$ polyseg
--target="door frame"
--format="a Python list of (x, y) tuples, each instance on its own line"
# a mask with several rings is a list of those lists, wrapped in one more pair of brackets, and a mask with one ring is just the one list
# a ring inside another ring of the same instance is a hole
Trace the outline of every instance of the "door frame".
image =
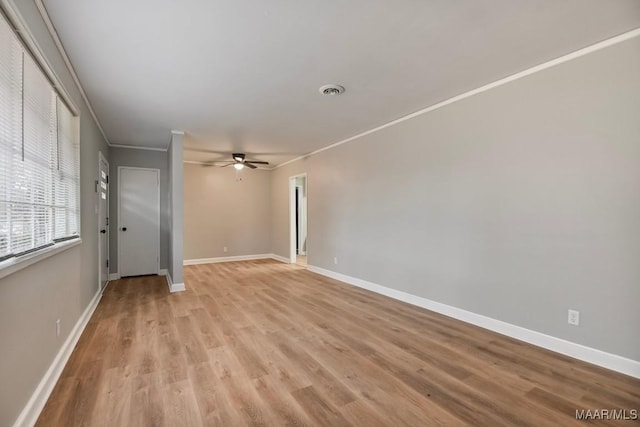
[(121, 199), (120, 201), (121, 193), (121, 171), (126, 169), (133, 170), (140, 170), (155, 171), (157, 178), (157, 192), (158, 196), (157, 201), (157, 207), (158, 233), (159, 231), (158, 240), (156, 274), (160, 274), (160, 253), (161, 231), (162, 229), (160, 220), (161, 218), (160, 211), (161, 207), (160, 200), (160, 168), (149, 168), (126, 166), (118, 166), (118, 183), (117, 196), (118, 204), (117, 221), (118, 241), (117, 245), (118, 259), (118, 270), (117, 275), (120, 277), (122, 254), (122, 246), (119, 237), (121, 218)]
[(301, 210), (302, 200), (301, 201), (302, 195), (302, 186), (297, 184), (296, 183), (295, 192), (295, 205), (296, 213), (295, 217), (296, 225), (295, 229), (296, 239), (296, 256), (300, 255), (301, 246), (300, 242), (301, 238), (301, 228), (302, 214)]
[(307, 236), (307, 213), (306, 178), (305, 181), (305, 186), (296, 184), (296, 197), (300, 199), (297, 200), (298, 205), (297, 214), (297, 255), (306, 256), (305, 243)]
[[(296, 249), (296, 197), (296, 178), (301, 177), (305, 177), (305, 187), (307, 198), (307, 204), (309, 195), (308, 190), (308, 177), (306, 172), (289, 177), (289, 242), (290, 250), (289, 259), (289, 263), (296, 263), (297, 258)], [(307, 229), (308, 227), (308, 220), (307, 222)], [(308, 250), (306, 251), (308, 257)]]
[[(106, 163), (107, 169), (107, 187), (106, 210), (107, 221), (105, 239), (106, 237), (106, 244), (107, 260), (109, 260), (110, 250), (110, 228), (108, 219), (109, 215), (110, 185), (108, 178), (110, 169), (110, 163), (100, 150), (98, 153), (98, 173), (96, 187), (97, 206), (96, 207), (98, 218), (97, 226), (98, 240), (98, 289), (102, 290), (102, 273), (100, 234), (100, 220), (99, 216), (100, 210), (99, 211), (100, 197), (100, 180), (101, 182), (100, 170), (102, 162)], [(107, 280), (104, 287), (105, 289), (108, 284), (110, 275), (109, 269), (107, 269)]]

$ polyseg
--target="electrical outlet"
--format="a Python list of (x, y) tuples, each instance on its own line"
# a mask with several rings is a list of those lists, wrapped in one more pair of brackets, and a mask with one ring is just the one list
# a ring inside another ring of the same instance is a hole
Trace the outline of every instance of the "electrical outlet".
[(227, 252), (227, 248), (225, 245), (223, 248), (223, 252), (227, 253), (225, 252)]
[(338, 263), (338, 258), (336, 257), (334, 257), (334, 264), (337, 265)]
[(578, 326), (579, 324), (580, 319), (580, 315), (579, 311), (570, 309), (568, 311), (568, 324)]
[(56, 337), (59, 337), (60, 335), (61, 330), (60, 325), (60, 319), (57, 319), (56, 322)]

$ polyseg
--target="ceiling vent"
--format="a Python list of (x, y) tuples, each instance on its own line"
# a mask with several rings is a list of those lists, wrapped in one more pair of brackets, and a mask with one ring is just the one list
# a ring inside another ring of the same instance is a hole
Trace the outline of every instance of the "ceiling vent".
[(345, 90), (346, 89), (342, 86), (335, 84), (328, 84), (319, 88), (319, 92), (325, 95), (334, 96), (342, 94)]

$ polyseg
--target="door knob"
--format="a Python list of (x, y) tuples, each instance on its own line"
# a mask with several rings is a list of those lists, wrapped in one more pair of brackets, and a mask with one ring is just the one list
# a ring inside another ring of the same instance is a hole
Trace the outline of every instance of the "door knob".
[(127, 227), (122, 227), (122, 231), (124, 232), (127, 231)]
[(105, 234), (106, 234), (106, 229), (102, 229), (101, 228), (100, 233)]

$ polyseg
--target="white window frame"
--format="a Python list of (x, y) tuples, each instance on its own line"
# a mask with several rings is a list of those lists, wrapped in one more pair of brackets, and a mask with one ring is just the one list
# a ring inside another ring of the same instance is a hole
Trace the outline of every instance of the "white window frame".
[[(53, 69), (43, 54), (41, 49), (18, 13), (5, 2), (0, 2), (0, 19), (8, 23), (24, 51), (25, 55), (30, 55), (49, 81), (60, 100), (66, 104), (74, 118), (78, 145), (80, 145), (80, 112), (73, 102)], [(78, 181), (77, 185), (78, 203), (78, 237), (67, 240), (57, 242), (52, 245), (15, 257), (10, 258), (0, 262), (0, 279), (5, 277), (61, 252), (82, 244), (82, 207), (81, 162), (79, 158)]]

